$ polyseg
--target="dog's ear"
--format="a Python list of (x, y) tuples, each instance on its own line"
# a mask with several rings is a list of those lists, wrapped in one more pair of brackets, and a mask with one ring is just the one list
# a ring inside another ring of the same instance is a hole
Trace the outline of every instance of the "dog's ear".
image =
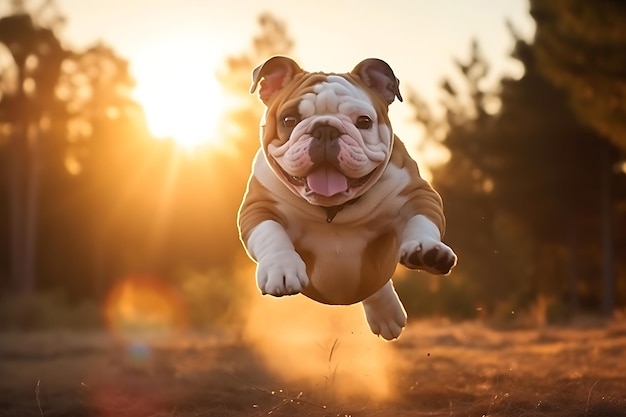
[(274, 56), (262, 64), (255, 68), (252, 74), (252, 84), (250, 90), (251, 95), (256, 89), (260, 82), (259, 96), (263, 103), (267, 104), (272, 95), (284, 87), (293, 77), (296, 74), (303, 71), (297, 63), (290, 58), (282, 56)]
[(360, 77), (363, 81), (367, 85), (375, 91), (389, 104), (393, 102), (396, 96), (401, 103), (403, 100), (399, 90), (399, 81), (395, 76), (390, 66), (383, 60), (375, 58), (370, 58), (362, 61), (353, 69), (351, 73)]

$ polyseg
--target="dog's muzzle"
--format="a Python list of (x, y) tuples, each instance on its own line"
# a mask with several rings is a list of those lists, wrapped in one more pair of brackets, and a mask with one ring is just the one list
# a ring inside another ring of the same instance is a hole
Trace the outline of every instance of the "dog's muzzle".
[(311, 143), (309, 149), (309, 156), (313, 164), (313, 169), (307, 176), (307, 184), (310, 189), (316, 193), (325, 196), (331, 196), (341, 192), (345, 191), (349, 188), (348, 179), (341, 171), (339, 161), (339, 154), (341, 149), (339, 138), (342, 134), (339, 129), (326, 123), (320, 123), (313, 126), (311, 130), (310, 134), (314, 139)]
[(323, 123), (314, 126), (310, 133), (315, 140), (311, 143), (309, 150), (309, 156), (314, 165), (323, 164), (328, 164), (339, 170), (339, 164), (338, 157), (340, 150), (339, 138), (341, 133), (336, 127)]

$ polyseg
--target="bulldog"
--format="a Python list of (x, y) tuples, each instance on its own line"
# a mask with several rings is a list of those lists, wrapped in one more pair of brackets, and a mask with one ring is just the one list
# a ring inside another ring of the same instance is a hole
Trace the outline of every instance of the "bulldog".
[(289, 57), (275, 56), (253, 70), (250, 93), (254, 93), (260, 84), (259, 96), (266, 108), (260, 131), (261, 146), (254, 160), (251, 175), (238, 215), (240, 238), (250, 258), (257, 263), (256, 278), (260, 292), (278, 297), (300, 293), (323, 304), (346, 305), (361, 302), (371, 331), (387, 340), (398, 338), (406, 324), (407, 314), (390, 280), (398, 264), (440, 275), (448, 274), (458, 260), (453, 250), (441, 241), (445, 226), (441, 197), (420, 175), (417, 164), (409, 155), (404, 145), (393, 133), (387, 109), (395, 98), (402, 102), (398, 81), (389, 65), (380, 59), (365, 59), (349, 73), (307, 72)]

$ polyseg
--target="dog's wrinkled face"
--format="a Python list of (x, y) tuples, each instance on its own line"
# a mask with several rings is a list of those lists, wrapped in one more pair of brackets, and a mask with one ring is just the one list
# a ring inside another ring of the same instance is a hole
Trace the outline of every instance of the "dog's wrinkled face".
[(312, 91), (303, 95), (295, 108), (286, 108), (276, 116), (277, 137), (267, 144), (267, 153), (280, 166), (280, 173), (287, 182), (288, 187), (311, 203), (324, 206), (336, 205), (355, 198), (365, 188), (369, 186), (376, 168), (387, 162), (391, 146), (391, 132), (387, 124), (380, 124), (375, 109), (366, 93), (339, 76), (328, 76), (327, 80), (314, 85)]
[[(264, 154), (275, 173), (290, 190), (312, 204), (327, 207), (340, 205), (360, 196), (379, 179), (390, 157), (393, 136), (387, 115), (388, 99), (384, 99), (357, 74), (329, 74), (303, 72), (290, 58), (276, 57), (281, 65), (270, 65), (270, 71), (262, 72), (262, 67), (256, 70), (253, 89), (262, 76), (260, 95), (267, 106), (262, 142)], [(391, 72), (382, 82), (393, 81), (392, 99), (397, 95), (397, 81)], [(378, 70), (370, 73), (373, 78), (382, 76)]]

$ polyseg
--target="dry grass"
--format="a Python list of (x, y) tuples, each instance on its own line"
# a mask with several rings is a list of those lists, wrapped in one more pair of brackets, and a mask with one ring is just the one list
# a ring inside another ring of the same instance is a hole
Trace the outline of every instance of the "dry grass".
[[(443, 322), (412, 323), (399, 341), (389, 344), (368, 335), (372, 343), (384, 345), (389, 392), (385, 397), (375, 396), (365, 388), (346, 397), (338, 385), (345, 373), (361, 371), (351, 369), (347, 357), (357, 353), (354, 345), (346, 342), (347, 334), (320, 336), (318, 349), (320, 358), (301, 356), (302, 362), (322, 363), (316, 373), (299, 374), (294, 367), (292, 378), (286, 378), (294, 364), (290, 361), (280, 373), (255, 346), (249, 346), (245, 338), (229, 333), (171, 335), (167, 338), (146, 338), (132, 342), (117, 340), (104, 333), (50, 332), (0, 334), (0, 416), (97, 416), (101, 417), (136, 416), (174, 417), (209, 416), (364, 416), (460, 416), (575, 417), (626, 416), (626, 323), (618, 322), (583, 326), (531, 329), (495, 330), (477, 323), (454, 324)], [(278, 360), (286, 353), (277, 348), (273, 351)], [(370, 360), (380, 360), (376, 353)]]

